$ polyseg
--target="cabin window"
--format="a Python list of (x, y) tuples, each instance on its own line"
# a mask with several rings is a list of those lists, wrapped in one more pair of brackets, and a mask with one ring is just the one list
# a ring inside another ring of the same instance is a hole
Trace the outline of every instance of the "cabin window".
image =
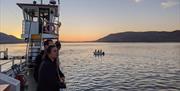
[(25, 12), (23, 12), (24, 14), (24, 20), (29, 21), (38, 21), (38, 17), (37, 19), (38, 16), (38, 13), (35, 9), (31, 8), (33, 9), (29, 9), (25, 8), (23, 11)]
[(33, 17), (33, 21), (36, 22), (38, 21), (38, 17)]

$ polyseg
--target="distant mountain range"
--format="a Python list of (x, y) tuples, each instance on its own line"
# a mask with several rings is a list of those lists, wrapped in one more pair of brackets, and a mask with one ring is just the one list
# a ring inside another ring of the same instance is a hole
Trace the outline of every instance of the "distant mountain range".
[[(159, 32), (155, 31), (143, 32), (126, 32), (110, 34), (106, 36), (95, 41), (96, 42), (180, 42), (180, 30), (175, 30), (177, 31), (169, 32), (164, 32), (166, 31)], [(16, 37), (12, 35), (8, 35), (4, 33), (0, 32), (0, 44), (7, 43), (25, 43), (24, 40), (16, 38)], [(95, 42), (93, 41), (84, 41), (87, 42)], [(67, 41), (62, 41), (65, 42)]]
[(16, 37), (12, 35), (8, 35), (4, 33), (0, 32), (0, 44), (9, 43), (24, 43), (24, 40), (16, 38)]
[(169, 32), (164, 32), (166, 31), (159, 32), (155, 31), (143, 32), (125, 32), (119, 33), (109, 34), (109, 35), (104, 37), (97, 40), (95, 41), (98, 42), (180, 42), (180, 30), (175, 30), (177, 31)]

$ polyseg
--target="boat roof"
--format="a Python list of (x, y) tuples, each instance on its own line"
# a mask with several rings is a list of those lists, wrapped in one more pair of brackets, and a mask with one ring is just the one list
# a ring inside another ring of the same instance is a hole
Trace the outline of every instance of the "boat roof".
[(21, 9), (28, 8), (53, 8), (58, 9), (58, 5), (44, 4), (31, 4), (21, 3), (17, 3), (17, 4)]
[(46, 4), (29, 4), (21, 3), (17, 3), (17, 4), (23, 11), (24, 9), (24, 13), (25, 12), (28, 14), (32, 14), (33, 11), (35, 14), (35, 16), (38, 16), (38, 12), (37, 14), (38, 10), (39, 9), (41, 8), (42, 10), (44, 8), (45, 9), (50, 8), (55, 10), (55, 16), (58, 16), (58, 5)]

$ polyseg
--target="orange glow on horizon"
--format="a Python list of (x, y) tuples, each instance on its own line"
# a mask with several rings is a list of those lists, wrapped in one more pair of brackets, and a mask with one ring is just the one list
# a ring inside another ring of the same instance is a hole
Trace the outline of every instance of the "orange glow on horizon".
[(98, 37), (96, 36), (85, 36), (81, 35), (77, 36), (71, 36), (67, 35), (67, 37), (65, 34), (64, 36), (60, 36), (60, 40), (65, 41), (93, 41), (98, 39)]

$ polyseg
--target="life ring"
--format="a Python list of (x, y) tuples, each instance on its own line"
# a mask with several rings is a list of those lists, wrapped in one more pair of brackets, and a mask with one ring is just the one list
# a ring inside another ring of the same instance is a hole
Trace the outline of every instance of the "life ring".
[(55, 31), (55, 26), (52, 24), (47, 24), (44, 28), (44, 32), (47, 33), (54, 33)]
[(55, 26), (53, 24), (49, 24), (49, 31), (50, 33), (54, 33), (55, 31)]

